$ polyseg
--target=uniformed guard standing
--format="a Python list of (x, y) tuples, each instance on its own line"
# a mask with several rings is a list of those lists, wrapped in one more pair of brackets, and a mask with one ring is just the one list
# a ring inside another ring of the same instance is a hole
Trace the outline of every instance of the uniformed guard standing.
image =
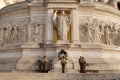
[(66, 73), (65, 72), (66, 60), (67, 60), (65, 56), (62, 56), (61, 60), (62, 72), (62, 73)]

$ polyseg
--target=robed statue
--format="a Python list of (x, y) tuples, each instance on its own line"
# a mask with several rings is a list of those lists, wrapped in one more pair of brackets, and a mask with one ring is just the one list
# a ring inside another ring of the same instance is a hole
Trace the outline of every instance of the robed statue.
[(53, 19), (53, 23), (56, 28), (57, 28), (58, 34), (60, 40), (67, 40), (67, 35), (69, 30), (70, 24), (70, 20), (68, 16), (66, 15), (64, 10), (59, 10), (60, 14), (58, 14), (58, 10), (57, 9), (54, 13)]

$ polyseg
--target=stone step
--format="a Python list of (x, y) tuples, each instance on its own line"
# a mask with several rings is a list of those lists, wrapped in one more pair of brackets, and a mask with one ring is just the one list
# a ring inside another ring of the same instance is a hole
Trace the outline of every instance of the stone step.
[(28, 72), (24, 73), (25, 72), (21, 73), (23, 72), (19, 73), (20, 72), (16, 73), (18, 72), (13, 73), (15, 72), (9, 73), (11, 72), (7, 73), (0, 73), (0, 80), (120, 80), (120, 74), (110, 73), (105, 74), (107, 73), (101, 73), (97, 74), (93, 73), (95, 74), (91, 73), (75, 73), (77, 74), (73, 73), (70, 74), (66, 73), (31, 73), (33, 72), (29, 73), (31, 72), (27, 73)]
[[(110, 63), (114, 63), (118, 64), (119, 63), (120, 65), (120, 59), (110, 58), (106, 59), (108, 58), (85, 58), (86, 62), (89, 63), (99, 64), (102, 63), (100, 64), (104, 63), (103, 64), (108, 63), (112, 64)], [(74, 62), (77, 63), (79, 62), (79, 59), (74, 59)]]

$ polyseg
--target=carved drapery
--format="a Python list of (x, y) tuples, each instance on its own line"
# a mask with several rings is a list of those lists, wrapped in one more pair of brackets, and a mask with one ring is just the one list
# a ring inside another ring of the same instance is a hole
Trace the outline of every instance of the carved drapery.
[(54, 11), (53, 15), (54, 13), (53, 20), (53, 25), (54, 29), (53, 33), (55, 34), (53, 34), (54, 38), (55, 43), (57, 40), (69, 40), (67, 41), (71, 42), (71, 29), (70, 16), (70, 11), (68, 10), (54, 10)]

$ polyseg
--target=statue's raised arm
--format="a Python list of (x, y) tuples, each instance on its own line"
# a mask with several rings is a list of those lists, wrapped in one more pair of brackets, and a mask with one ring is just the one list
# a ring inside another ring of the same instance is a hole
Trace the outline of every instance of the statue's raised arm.
[(68, 27), (70, 23), (70, 20), (66, 14), (66, 11), (64, 10), (59, 10), (59, 14), (58, 15), (58, 11), (55, 11), (53, 16), (53, 20), (54, 28), (55, 26), (58, 32), (58, 35), (60, 40), (67, 40), (67, 35), (69, 27), (68, 29)]
[(57, 24), (57, 12), (59, 11), (56, 10), (53, 15), (53, 24), (56, 28)]

